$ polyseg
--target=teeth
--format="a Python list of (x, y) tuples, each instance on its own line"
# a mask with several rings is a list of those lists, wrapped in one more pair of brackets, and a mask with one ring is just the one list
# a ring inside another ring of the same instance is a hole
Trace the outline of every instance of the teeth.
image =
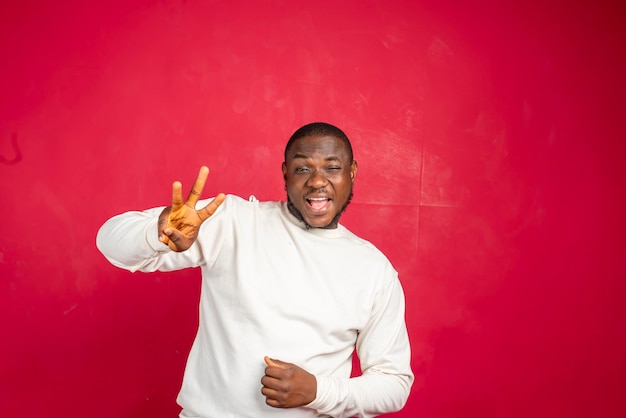
[(321, 201), (328, 200), (328, 198), (308, 198), (308, 200), (315, 201)]

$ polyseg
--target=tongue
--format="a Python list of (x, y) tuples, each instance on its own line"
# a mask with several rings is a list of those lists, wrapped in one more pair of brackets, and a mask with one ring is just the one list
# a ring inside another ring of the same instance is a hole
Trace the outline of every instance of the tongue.
[(327, 204), (327, 200), (311, 200), (310, 203), (311, 207), (315, 210), (319, 210), (323, 208)]

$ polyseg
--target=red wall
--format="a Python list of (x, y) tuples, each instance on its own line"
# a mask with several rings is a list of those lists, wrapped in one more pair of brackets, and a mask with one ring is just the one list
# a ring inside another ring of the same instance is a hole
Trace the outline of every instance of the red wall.
[(284, 197), (280, 168), (283, 145), (294, 129), (310, 121), (325, 120), (344, 128), (353, 141), (360, 168), (353, 201), (343, 222), (386, 252), (400, 273), (407, 294), (407, 315), (416, 381), (406, 409), (396, 417), (626, 417), (625, 297), (626, 293), (625, 156), (625, 13), (619, 2), (493, 2), (496, 6), (430, 1), (314, 1), (298, 7), (289, 1), (149, 2), (14, 2), (0, 6), (0, 179), (2, 234), (0, 241), (0, 417), (173, 417), (178, 411), (175, 398), (197, 322), (199, 272), (191, 270), (167, 274), (133, 274), (111, 267), (96, 250), (94, 240), (98, 226), (113, 213), (169, 203), (171, 181), (179, 179), (189, 187), (201, 163), (212, 168), (206, 195), (221, 191), (276, 200)]

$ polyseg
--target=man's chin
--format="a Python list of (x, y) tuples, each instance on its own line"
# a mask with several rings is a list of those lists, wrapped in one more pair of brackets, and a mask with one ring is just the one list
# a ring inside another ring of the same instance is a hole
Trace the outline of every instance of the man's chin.
[(316, 228), (323, 229), (336, 228), (336, 224), (333, 224), (332, 220), (328, 221), (327, 219), (321, 220), (307, 220), (305, 219), (304, 221), (308, 228)]
[(310, 220), (306, 219), (300, 211), (293, 204), (289, 198), (287, 201), (289, 212), (301, 222), (305, 225), (306, 229), (324, 228), (328, 226), (323, 224), (325, 223), (314, 220)]
[(315, 228), (320, 229), (332, 229), (337, 228), (338, 223), (341, 215), (346, 208), (349, 202), (349, 199), (340, 212), (337, 213), (329, 222), (327, 218), (324, 218), (327, 220), (317, 219), (311, 219), (307, 220), (299, 210), (295, 206), (287, 195), (287, 203), (289, 211), (292, 215), (305, 224), (306, 229), (311, 229)]

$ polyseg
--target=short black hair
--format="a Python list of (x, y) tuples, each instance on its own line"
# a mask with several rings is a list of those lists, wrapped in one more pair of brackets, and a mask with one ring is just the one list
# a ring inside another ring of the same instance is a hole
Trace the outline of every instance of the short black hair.
[(351, 144), (347, 136), (342, 130), (331, 124), (323, 122), (314, 122), (303, 126), (296, 130), (290, 138), (285, 148), (284, 154), (285, 162), (287, 159), (287, 153), (295, 141), (301, 138), (305, 137), (316, 136), (314, 137), (328, 136), (335, 137), (343, 142), (349, 154), (350, 161), (353, 161), (353, 152)]

